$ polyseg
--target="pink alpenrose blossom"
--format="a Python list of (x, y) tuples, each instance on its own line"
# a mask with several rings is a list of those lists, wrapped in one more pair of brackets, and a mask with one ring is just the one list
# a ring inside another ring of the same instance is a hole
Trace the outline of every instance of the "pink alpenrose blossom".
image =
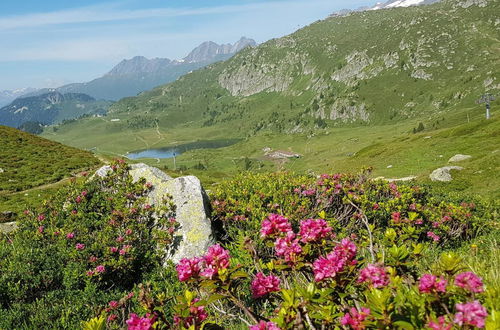
[(281, 233), (285, 233), (293, 230), (290, 223), (289, 223), (288, 219), (281, 215), (275, 214), (271, 214), (262, 222), (261, 231), (261, 236), (263, 237), (272, 236)]
[(275, 323), (271, 322), (266, 322), (261, 320), (258, 324), (250, 326), (249, 329), (250, 330), (280, 330), (280, 329)]
[(284, 238), (277, 238), (275, 242), (275, 249), (276, 255), (280, 257), (284, 257), (285, 261), (289, 263), (289, 264), (293, 264), (297, 261), (297, 257), (302, 253), (302, 249), (299, 243), (298, 239), (294, 233), (290, 231)]
[(372, 264), (368, 264), (367, 266), (360, 271), (360, 275), (358, 279), (358, 283), (366, 283), (375, 288), (388, 286), (389, 282), (389, 278), (386, 271), (385, 267), (380, 267)]
[(276, 292), (280, 290), (280, 279), (273, 275), (265, 276), (262, 272), (258, 272), (251, 284), (251, 289), (253, 298), (259, 298), (267, 295), (272, 292)]
[(204, 256), (203, 260), (205, 264), (205, 268), (201, 271), (200, 275), (212, 279), (216, 275), (217, 275), (220, 270), (225, 269), (229, 267), (229, 263), (230, 257), (229, 252), (223, 248), (218, 244), (216, 244), (208, 248), (207, 254)]
[(299, 234), (301, 237), (301, 242), (305, 243), (317, 241), (324, 238), (328, 237), (331, 233), (332, 229), (324, 219), (307, 219), (300, 222), (300, 230)]
[(440, 292), (442, 293), (446, 292), (446, 290), (447, 280), (441, 277), (439, 279), (438, 277), (431, 274), (425, 274), (420, 278), (419, 285), (419, 291), (422, 293), (436, 293)]
[(457, 286), (462, 288), (468, 291), (476, 293), (479, 293), (484, 291), (482, 279), (472, 272), (468, 271), (470, 272), (465, 272), (458, 274), (455, 278), (454, 284)]
[(446, 322), (445, 317), (440, 315), (436, 321), (430, 320), (427, 325), (427, 327), (433, 330), (451, 330), (453, 325)]
[(190, 278), (194, 278), (198, 277), (201, 270), (201, 266), (202, 258), (196, 257), (190, 259), (186, 258), (181, 259), (179, 263), (176, 267), (176, 270), (178, 274), (179, 281), (183, 282), (189, 280)]
[(104, 265), (99, 265), (95, 268), (95, 272), (98, 273), (104, 273), (106, 270)]
[(355, 308), (354, 307), (350, 309), (349, 313), (347, 313), (342, 317), (340, 321), (342, 325), (347, 326), (355, 330), (361, 330), (366, 328), (366, 325), (363, 323), (370, 314), (370, 312), (371, 312), (369, 308), (362, 307), (360, 312)]
[(155, 324), (154, 317), (150, 319), (150, 314), (146, 314), (146, 316), (144, 317), (139, 317), (136, 313), (131, 313), (129, 319), (125, 321), (128, 327), (128, 330), (148, 330), (153, 329), (153, 328), (154, 322)]
[(486, 309), (479, 301), (475, 300), (476, 301), (466, 303), (458, 304), (454, 305), (457, 311), (454, 318), (454, 322), (460, 326), (466, 325), (470, 325), (475, 327), (482, 328), (485, 326), (485, 319), (487, 318), (488, 314)]
[(338, 273), (343, 271), (346, 265), (351, 265), (356, 263), (355, 256), (356, 256), (357, 248), (355, 244), (348, 239), (343, 239), (340, 244), (335, 247), (334, 251), (329, 254), (325, 257), (319, 257), (313, 264), (313, 268), (315, 280), (317, 282), (324, 280), (326, 278), (331, 278), (335, 277)]

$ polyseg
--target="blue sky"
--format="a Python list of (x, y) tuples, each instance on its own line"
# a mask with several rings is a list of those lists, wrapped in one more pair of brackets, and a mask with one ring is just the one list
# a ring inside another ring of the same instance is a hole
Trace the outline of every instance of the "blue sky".
[(181, 58), (203, 41), (211, 40), (218, 43), (232, 43), (244, 36), (255, 39), (258, 43), (288, 34), (319, 19), (327, 17), (331, 12), (344, 8), (353, 8), (376, 3), (370, 0), (180, 0), (132, 0), (110, 1), (80, 0), (0, 0), (0, 90), (27, 87), (55, 87), (72, 82), (84, 82), (100, 76), (108, 71), (122, 59), (142, 55), (150, 58), (154, 57)]

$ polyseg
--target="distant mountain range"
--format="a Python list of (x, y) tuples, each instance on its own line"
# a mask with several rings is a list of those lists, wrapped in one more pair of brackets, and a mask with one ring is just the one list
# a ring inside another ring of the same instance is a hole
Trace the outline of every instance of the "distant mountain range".
[(84, 115), (101, 114), (105, 114), (108, 108), (112, 102), (106, 101), (98, 101), (90, 96), (85, 94), (77, 93), (69, 93), (63, 94), (57, 91), (53, 91), (40, 95), (16, 98), (11, 104), (0, 109), (0, 125), (4, 125), (14, 127), (19, 127), (27, 122), (38, 123), (44, 125), (62, 122), (64, 120), (77, 118)]
[(26, 94), (32, 93), (36, 91), (36, 89), (34, 88), (20, 88), (22, 89), (10, 90), (6, 90), (0, 91), (0, 107), (1, 107), (8, 104), (17, 98)]
[(123, 60), (101, 77), (85, 83), (74, 83), (55, 88), (34, 89), (29, 88), (0, 92), (0, 116), (0, 124), (18, 128), (28, 121), (32, 127), (36, 126), (59, 123), (65, 120), (78, 118), (84, 115), (95, 114), (105, 114), (111, 102), (102, 100), (118, 100), (125, 97), (132, 96), (160, 85), (171, 82), (183, 75), (212, 63), (228, 59), (235, 54), (245, 48), (257, 46), (254, 40), (243, 37), (234, 44), (224, 44), (220, 45), (210, 41), (203, 43), (194, 49), (184, 58), (180, 60), (172, 60), (165, 58), (158, 58), (148, 59), (142, 56), (138, 56)]
[(137, 56), (131, 59), (127, 59), (123, 60), (103, 76), (86, 83), (76, 83), (70, 84), (54, 89), (41, 89), (29, 95), (38, 95), (47, 93), (53, 91), (57, 91), (61, 93), (81, 93), (89, 95), (96, 99), (102, 99), (115, 101), (125, 97), (134, 96), (141, 92), (148, 90), (160, 85), (174, 81), (181, 76), (189, 72), (203, 67), (209, 64), (229, 58), (246, 47), (252, 47), (257, 44), (254, 40), (243, 37), (234, 44), (226, 44), (220, 45), (210, 41), (203, 43), (194, 49), (184, 58), (180, 60), (171, 60), (167, 58), (158, 58), (148, 59), (142, 56)]
[(350, 9), (344, 9), (333, 13), (329, 16), (342, 16), (347, 15), (353, 12), (357, 12), (371, 10), (387, 9), (391, 8), (402, 7), (408, 7), (413, 6), (430, 4), (435, 3), (442, 0), (390, 0), (385, 2), (378, 2), (373, 6), (369, 7), (369, 6), (358, 7), (360, 8), (352, 10)]

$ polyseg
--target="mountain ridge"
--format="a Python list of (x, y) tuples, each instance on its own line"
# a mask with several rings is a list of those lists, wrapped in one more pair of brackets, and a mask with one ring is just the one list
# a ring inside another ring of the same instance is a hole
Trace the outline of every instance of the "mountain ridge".
[(102, 115), (106, 113), (109, 102), (100, 102), (88, 95), (80, 93), (61, 93), (57, 91), (51, 91), (40, 95), (21, 97), (17, 98), (10, 104), (0, 109), (0, 124), (17, 128), (27, 122), (36, 122), (45, 125), (59, 123), (65, 120), (77, 118), (83, 115)]
[[(161, 85), (167, 83), (174, 81), (184, 74), (201, 68), (209, 64), (219, 61), (226, 60), (241, 50), (249, 46), (256, 45), (254, 40), (243, 37), (234, 44), (219, 45), (213, 42), (208, 42), (203, 43), (194, 49), (190, 53), (186, 58), (179, 60), (171, 60), (167, 58), (157, 58), (149, 59), (143, 56), (136, 56), (130, 59), (125, 59), (120, 62), (104, 75), (100, 77), (84, 83), (75, 83), (69, 84), (53, 89), (41, 89), (32, 94), (37, 95), (55, 90), (64, 93), (82, 93), (87, 94), (99, 100), (110, 100), (115, 101), (125, 97), (135, 96), (140, 93)], [(211, 46), (206, 50), (207, 43)]]

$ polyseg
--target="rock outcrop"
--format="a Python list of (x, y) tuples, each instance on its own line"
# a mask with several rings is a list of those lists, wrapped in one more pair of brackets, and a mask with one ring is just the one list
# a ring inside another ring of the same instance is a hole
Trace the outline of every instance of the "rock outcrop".
[(430, 174), (430, 179), (433, 181), (447, 182), (452, 181), (452, 178), (450, 172), (452, 170), (463, 170), (463, 167), (457, 166), (445, 166), (447, 167), (442, 167), (435, 170)]
[[(209, 207), (208, 198), (198, 178), (191, 176), (172, 178), (158, 169), (144, 164), (135, 164), (131, 166), (130, 174), (135, 181), (143, 177), (154, 186), (147, 198), (149, 203), (158, 205), (164, 196), (171, 195), (176, 206), (176, 220), (181, 224), (176, 233), (176, 242), (175, 246), (170, 253), (168, 259), (176, 263), (183, 258), (189, 258), (205, 254), (208, 247), (214, 243), (211, 219), (209, 219)], [(109, 166), (104, 166), (97, 171), (95, 175), (104, 176), (111, 170)]]

